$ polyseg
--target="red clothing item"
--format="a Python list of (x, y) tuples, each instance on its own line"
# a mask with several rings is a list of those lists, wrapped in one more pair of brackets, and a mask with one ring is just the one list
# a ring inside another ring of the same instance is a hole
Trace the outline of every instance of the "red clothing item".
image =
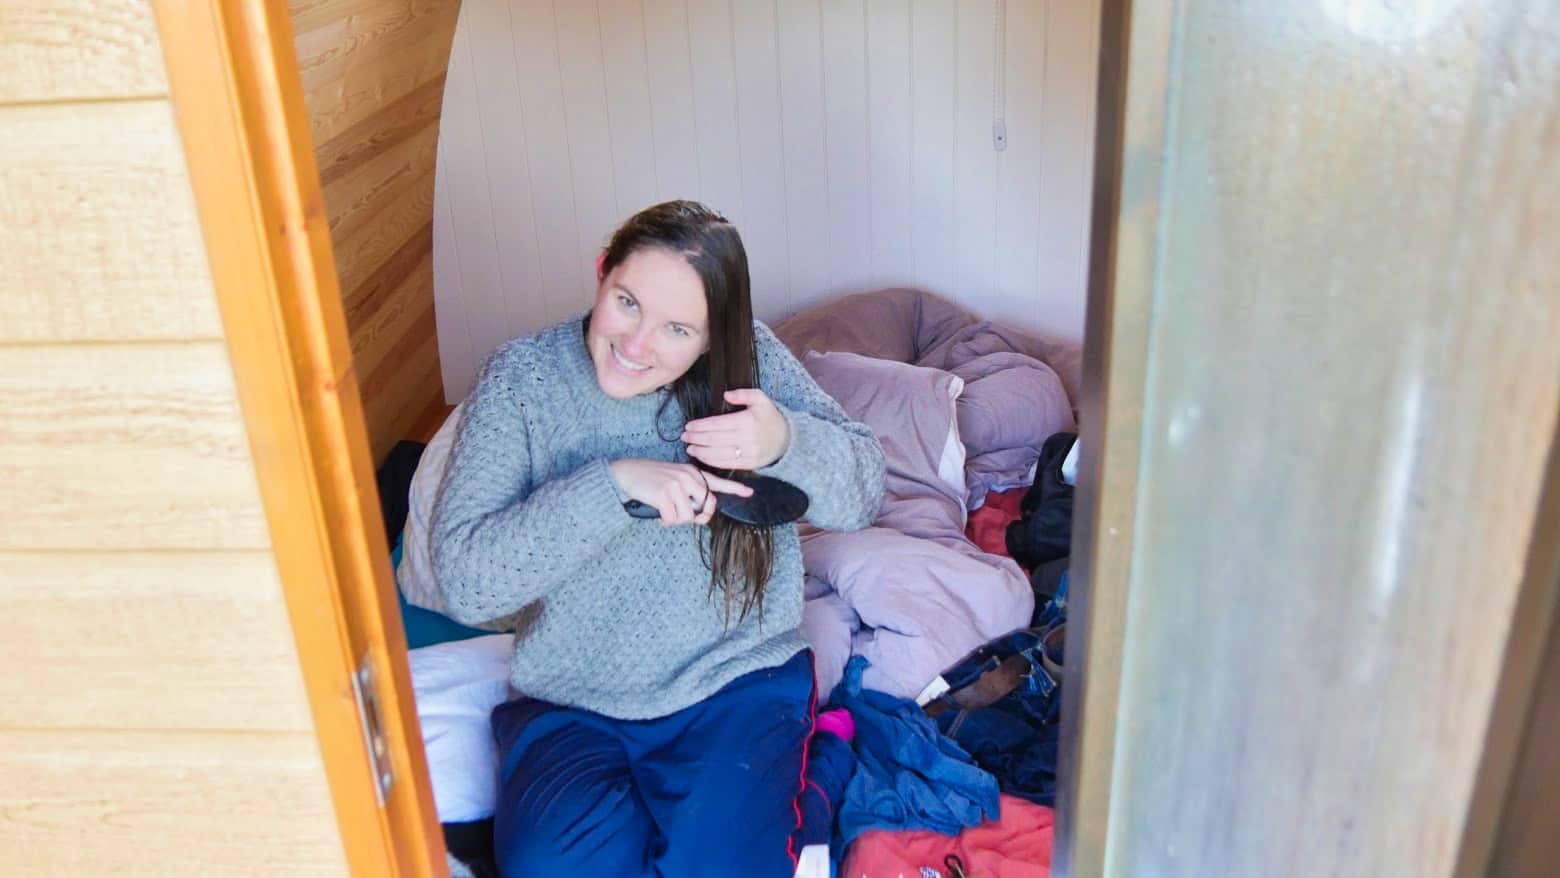
[(967, 537), (984, 552), (1009, 557), (1005, 541), (1007, 525), (1021, 518), (1020, 505), (1028, 488), (1017, 488), (1004, 492), (990, 492), (983, 506), (969, 515), (966, 530)]
[(1001, 795), (1000, 820), (990, 821), (951, 837), (927, 831), (901, 831), (869, 830), (853, 842), (841, 867), (840, 878), (921, 878), (923, 866), (931, 869), (942, 878), (951, 878), (943, 860), (949, 853), (959, 856), (966, 874), (975, 878), (1049, 878), (1054, 836), (1054, 810), (1010, 795)]

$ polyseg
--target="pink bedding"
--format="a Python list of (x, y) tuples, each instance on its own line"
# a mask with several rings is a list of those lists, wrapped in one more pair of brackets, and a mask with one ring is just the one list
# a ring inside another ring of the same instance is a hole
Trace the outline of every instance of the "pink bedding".
[(1054, 810), (1008, 795), (1001, 796), (1001, 818), (967, 830), (954, 838), (924, 831), (867, 831), (853, 843), (840, 869), (841, 878), (895, 878), (924, 875), (923, 867), (944, 878), (950, 876), (944, 857), (956, 855), (970, 878), (1049, 878), (1054, 839)]
[[(1030, 622), (1034, 600), (1027, 578), (1012, 559), (981, 550), (965, 534), (967, 507), (978, 506), (992, 488), (1009, 488), (1026, 483), (1044, 438), (1075, 423), (1061, 374), (1077, 366), (1076, 348), (1041, 340), (978, 320), (953, 304), (918, 291), (893, 290), (849, 297), (800, 314), (774, 329), (851, 417), (869, 425), (883, 441), (888, 462), (885, 501), (872, 528), (851, 534), (801, 529), (808, 596), (802, 627), (814, 647), (820, 693), (831, 692), (851, 654), (867, 657), (866, 687), (914, 699), (938, 674), (978, 646)], [(947, 473), (946, 433), (955, 419), (965, 455), (962, 476)], [(808, 356), (807, 351), (843, 351), (850, 355)], [(949, 390), (960, 391), (955, 410), (949, 410)], [(1035, 355), (1049, 354), (1062, 368), (1054, 368)]]
[(965, 533), (970, 540), (984, 551), (994, 554), (1008, 555), (1005, 539), (1007, 527), (1022, 517), (1020, 505), (1024, 496), (1027, 492), (1027, 488), (1018, 488), (1007, 491), (990, 493), (981, 507), (970, 514)]

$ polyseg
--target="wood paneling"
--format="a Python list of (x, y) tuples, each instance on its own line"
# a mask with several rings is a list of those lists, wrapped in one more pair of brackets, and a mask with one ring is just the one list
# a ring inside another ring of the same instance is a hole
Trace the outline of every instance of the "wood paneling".
[[(348, 158), (357, 158), (356, 165), (332, 177), (323, 189), (327, 203), (336, 205), (330, 216), (330, 227), (333, 241), (351, 242), (358, 234), (378, 227), (382, 215), (396, 216), (391, 209), (409, 191), (426, 188), (426, 192), (415, 201), (417, 219), (427, 220), (431, 215), (432, 175), (438, 131), (435, 126), (426, 125), (398, 143), (371, 156), (364, 150), (360, 157), (343, 156), (342, 167)], [(353, 252), (353, 259), (373, 263), (381, 263), (384, 257), (381, 253), (366, 254)], [(396, 238), (405, 233), (403, 229), (389, 230), (375, 239)], [(389, 223), (394, 227), (404, 223)]]
[[(756, 0), (605, 0), (598, 4), (520, 0), (465, 0), (445, 102), (437, 203), (435, 272), (444, 381), (449, 399), (463, 397), (481, 363), (496, 345), (589, 307), (595, 255), (618, 221), (657, 200), (684, 196), (705, 201), (736, 222), (747, 246), (757, 315), (770, 322), (839, 293), (900, 284), (921, 285), (996, 319), (1070, 338), (1081, 338), (1098, 0), (1009, 2), (1002, 46), (1004, 92), (999, 94), (994, 4), (980, 0), (847, 0), (817, 4)], [(1007, 149), (993, 148), (993, 121), (1007, 121)]]
[[(385, 416), (405, 426), (396, 440), (408, 438), (413, 427), (430, 406), (440, 404), (442, 383), (438, 343), (435, 333), (436, 321), (432, 308), (423, 312), (398, 339), (395, 346), (374, 373), (365, 379), (362, 392), (364, 396), (383, 400)], [(390, 391), (391, 387), (397, 389), (393, 395)]]
[(299, 68), (310, 110), (310, 125), (318, 148), (369, 118), (378, 117), (402, 98), (444, 75), (457, 6), (452, 0), (358, 0), (317, 5), (290, 3)]
[[(236, 16), (227, 0), (160, 0), (155, 7), (168, 48), (170, 90), (181, 111), (180, 122), (224, 327), (277, 564), (346, 857), (356, 875), (435, 876), (448, 873), (412, 693), (387, 541), (382, 527), (366, 423), (328, 222), (288, 14), (281, 6), (249, 7)], [(359, 675), (372, 671), (379, 735), (371, 742), (365, 735), (355, 694)]]
[(1516, 603), (1500, 681), (1490, 713), (1486, 740), (1459, 850), (1458, 876), (1496, 875), (1517, 878), (1544, 878), (1560, 860), (1560, 836), (1552, 830), (1560, 821), (1560, 739), (1554, 732), (1560, 728), (1560, 434), (1557, 430), (1534, 527), (1534, 535), (1525, 564), (1524, 583)]
[(442, 75), (420, 86), (414, 91), (384, 107), (382, 115), (372, 117), (317, 148), (317, 157), (322, 186), (330, 187), (340, 178), (365, 164), (381, 153), (414, 138), (431, 126), (436, 128), (443, 100), (446, 77)]
[(433, 407), (420, 418), (408, 438), (425, 443), (431, 442), (435, 435), (451, 414), (455, 407), (449, 404), (439, 403)]
[[(368, 282), (391, 283), (390, 289), (397, 287), (401, 278), (387, 277), (383, 271), (399, 253), (402, 265), (409, 256), (402, 248), (409, 240), (427, 241), (431, 247), (431, 231), (428, 227), (432, 215), (434, 174), (431, 162), (426, 169), (408, 170), (402, 178), (395, 181), (379, 209), (350, 224), (355, 234), (339, 240), (332, 234), (343, 301), (349, 309), (368, 293)], [(378, 367), (379, 363), (356, 363), (360, 372), (368, 372)], [(372, 315), (362, 314), (361, 320)]]
[(144, 0), (7, 0), (0, 10), (0, 103), (53, 102), (102, 98), (140, 98), (166, 95), (167, 88), (156, 29)]
[[(1487, 874), (1525, 878), (1544, 878), (1560, 860), (1560, 838), (1553, 830), (1560, 822), (1560, 745), (1555, 733), (1560, 726), (1560, 632), (1551, 630), (1548, 637), (1548, 648), (1533, 691), (1529, 718)], [(1550, 588), (1560, 588), (1559, 581)]]
[(1136, 488), (1119, 701), (1090, 707), (1116, 716), (1114, 764), (1104, 875), (1452, 875), (1531, 545), (1539, 499), (1560, 410), (1560, 231), (1555, 205), (1560, 204), (1560, 8), (1517, 1), (1438, 6), (1369, 17), (1329, 4), (1134, 4), (1128, 106), (1163, 94), (1157, 110), (1127, 118), (1116, 285), (1142, 284), (1122, 301), (1149, 303), (1146, 339), (1140, 314), (1118, 308), (1103, 341), (1109, 355), (1142, 339), (1142, 398), (1105, 399), (1111, 441), (1140, 417)]
[(261, 511), (249, 450), (244, 438), (226, 349), (221, 342), (126, 344), (0, 346), (0, 441), (8, 450), (0, 459), (0, 506), (9, 510), (5, 527), (0, 529), (0, 549), (145, 548), (220, 548), (269, 549), (270, 540)]
[(424, 238), (419, 253), (420, 261), (401, 281), (400, 286), (413, 286), (410, 290), (398, 289), (389, 291), (389, 303), (375, 308), (370, 300), (360, 300), (359, 305), (367, 310), (372, 306), (372, 317), (358, 328), (352, 339), (354, 359), (376, 362), (393, 367), (399, 364), (389, 358), (398, 352), (398, 346), (409, 344), (420, 345), (435, 335), (432, 293), (432, 260)]
[(439, 349), (405, 333), (436, 333), (431, 321), (422, 319), (432, 308), (431, 260), (434, 174), (440, 117), (458, 6), (457, 0), (328, 0), (313, 2), (294, 1), (288, 8), (327, 210), (354, 365), (364, 391), (363, 400), (374, 460), (380, 460), (442, 392), (423, 379), (427, 363), (388, 359), (431, 350), (436, 363)]
[[(189, 295), (189, 289), (209, 286), (209, 275), (184, 172), (182, 155), (170, 105), (165, 99), (85, 106), (41, 104), (4, 110), (5, 134), (0, 139), (0, 262), (6, 276), (7, 294), (0, 297), (0, 342), (221, 338), (221, 331), (213, 301)], [(12, 45), (0, 26), (0, 47)], [(147, 223), (147, 215), (167, 218)], [(59, 238), (68, 229), (68, 242)]]
[(173, 558), (162, 552), (0, 553), (0, 662), (7, 670), (0, 678), (0, 728), (279, 730), (312, 734), (314, 728), (299, 694), (300, 678), (296, 651), (286, 633), (288, 625), (271, 551), (184, 553)]
[(141, 875), (170, 876), (345, 875), (335, 823), (320, 775), (318, 748), (312, 733), (222, 733), (0, 729), (0, 836), (7, 874), (37, 876)]
[(153, 12), (146, 2), (47, 3), (22, 0), (0, 10), (0, 299), (0, 498), (7, 514), (0, 538), (0, 779), (0, 871), (22, 875), (341, 875), (346, 866), (280, 591), (209, 272), (171, 105)]

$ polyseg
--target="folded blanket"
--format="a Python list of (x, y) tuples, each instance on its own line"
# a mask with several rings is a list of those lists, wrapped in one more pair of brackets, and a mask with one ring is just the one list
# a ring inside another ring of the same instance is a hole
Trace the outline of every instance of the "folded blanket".
[(871, 663), (865, 670), (865, 687), (907, 699), (917, 696), (939, 673), (983, 643), (1029, 623), (1034, 607), (1033, 593), (1023, 573), (1011, 559), (984, 553), (970, 543), (951, 521), (941, 534), (920, 531), (909, 533), (879, 525), (853, 533), (817, 532), (804, 536), (803, 553), (809, 579), (808, 599), (803, 620), (803, 632), (815, 649), (815, 666), (820, 692), (831, 691), (844, 673), (845, 662), (852, 655), (863, 656)]
[(850, 534), (802, 529), (804, 564), (808, 579), (803, 631), (814, 647), (819, 692), (831, 691), (851, 654), (869, 659), (863, 685), (901, 697), (915, 697), (944, 669), (981, 644), (1028, 623), (1035, 607), (1026, 575), (1012, 559), (980, 550), (965, 535), (966, 509), (978, 506), (991, 490), (1031, 484), (1044, 437), (1075, 428), (1068, 385), (1076, 386), (1077, 345), (1043, 339), (980, 319), (958, 305), (918, 290), (888, 290), (851, 296), (804, 311), (776, 327), (776, 334), (800, 356), (818, 384), (879, 437), (886, 453), (885, 499), (872, 528)]

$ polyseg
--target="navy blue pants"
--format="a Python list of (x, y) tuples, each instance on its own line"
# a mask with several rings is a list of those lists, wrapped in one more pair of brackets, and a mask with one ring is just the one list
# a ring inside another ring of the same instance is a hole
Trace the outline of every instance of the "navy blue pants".
[(524, 698), (496, 707), (492, 720), (502, 764), (494, 827), (496, 858), (502, 875), (653, 876), (741, 876), (791, 878), (798, 854), (807, 748), (816, 709), (811, 653), (803, 651), (782, 666), (746, 674), (699, 703), (662, 718), (631, 722)]

